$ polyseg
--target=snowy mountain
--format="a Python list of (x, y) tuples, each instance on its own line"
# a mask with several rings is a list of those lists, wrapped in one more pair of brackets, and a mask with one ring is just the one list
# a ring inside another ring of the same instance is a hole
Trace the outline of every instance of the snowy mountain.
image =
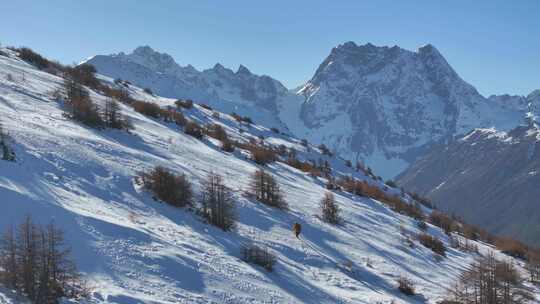
[[(66, 241), (72, 245), (74, 260), (93, 288), (87, 303), (436, 303), (447, 295), (447, 288), (479, 254), (451, 248), (449, 237), (440, 229), (428, 223), (426, 232), (440, 239), (447, 248), (446, 257), (440, 258), (413, 238), (419, 231), (416, 220), (393, 211), (379, 201), (338, 190), (333, 191), (343, 217), (342, 224), (335, 226), (322, 222), (319, 216), (319, 201), (327, 190), (328, 179), (311, 175), (279, 161), (267, 165), (266, 170), (276, 178), (289, 204), (289, 211), (276, 210), (258, 202), (245, 193), (249, 188), (251, 174), (260, 167), (248, 158), (249, 152), (239, 149), (231, 153), (222, 151), (217, 140), (207, 137), (200, 140), (186, 134), (175, 124), (142, 115), (126, 104), (119, 105), (122, 113), (131, 120), (134, 129), (129, 132), (108, 129), (98, 130), (87, 127), (66, 117), (55, 93), (62, 85), (64, 79), (39, 70), (17, 58), (12, 50), (2, 49), (0, 56), (0, 119), (16, 156), (17, 162), (0, 161), (0, 230), (4, 232), (8, 225), (19, 223), (28, 213), (40, 224), (52, 220), (66, 231)], [(237, 228), (229, 233), (207, 224), (192, 210), (172, 207), (156, 200), (136, 182), (135, 175), (158, 164), (185, 175), (192, 181), (195, 193), (200, 193), (202, 182), (210, 171), (224, 176), (226, 185), (232, 189), (238, 212)], [(233, 139), (244, 142), (264, 140), (265, 144), (296, 149), (299, 160), (327, 160), (332, 168), (332, 176), (351, 176), (368, 182), (384, 192), (412, 203), (412, 199), (395, 188), (390, 188), (347, 166), (342, 159), (322, 155), (318, 149), (259, 125), (247, 125), (224, 113), (218, 113), (196, 104), (192, 109), (181, 110), (187, 119), (203, 124), (214, 123), (221, 125)], [(242, 244), (249, 241), (265, 246), (278, 258), (273, 273), (242, 261), (239, 250)], [(174, 105), (174, 100), (144, 93), (141, 88), (127, 86), (130, 96), (166, 107)], [(418, 295), (410, 297), (398, 292), (396, 280), (404, 275), (414, 282)], [(523, 271), (523, 262), (503, 255), (491, 246), (481, 242), (472, 241), (482, 254), (494, 249), (498, 257), (512, 260)], [(295, 221), (303, 225), (302, 240), (296, 239), (289, 229)], [(98, 104), (103, 105), (108, 97), (92, 90), (89, 95)], [(0, 287), (0, 302), (17, 303)], [(102, 78), (109, 85), (114, 86), (112, 78)]]
[(171, 98), (184, 98), (206, 103), (226, 113), (236, 112), (241, 115), (247, 115), (256, 121), (269, 127), (286, 128), (276, 117), (278, 100), (290, 98), (290, 93), (281, 83), (268, 76), (260, 76), (252, 74), (247, 68), (241, 65), (236, 72), (224, 67), (218, 63), (211, 69), (200, 71), (189, 65), (185, 67), (178, 65), (170, 55), (157, 52), (148, 46), (136, 48), (131, 54), (120, 53), (106, 56), (102, 55), (94, 56), (84, 62), (94, 65), (100, 74), (113, 78), (121, 78), (143, 88), (149, 88), (158, 95)]
[(353, 158), (364, 159), (385, 176), (395, 175), (407, 167), (408, 163), (423, 151), (422, 147), (431, 143), (450, 139), (455, 135), (465, 133), (476, 127), (495, 127), (504, 130), (517, 126), (524, 114), (520, 108), (504, 107), (481, 96), (474, 87), (463, 81), (434, 46), (426, 45), (413, 52), (396, 47), (378, 47), (371, 44), (357, 45), (351, 41), (334, 48), (320, 66), (314, 76), (299, 93), (305, 98), (301, 111), (301, 117), (307, 127), (307, 137), (314, 140), (323, 141), (343, 155)]
[(461, 79), (434, 46), (426, 45), (413, 52), (397, 47), (378, 47), (371, 44), (357, 45), (351, 41), (335, 47), (317, 70), (314, 76), (297, 92), (290, 92), (279, 82), (267, 76), (252, 75), (243, 65), (234, 72), (218, 64), (213, 68), (199, 72), (190, 66), (180, 67), (169, 55), (156, 52), (149, 47), (140, 47), (130, 54), (98, 55), (86, 61), (96, 67), (101, 74), (114, 78), (126, 79), (141, 87), (148, 87), (160, 95), (173, 98), (188, 98), (207, 103), (224, 112), (234, 111), (250, 116), (263, 125), (288, 129), (296, 136), (317, 144), (323, 143), (343, 157), (355, 161), (359, 160), (374, 168), (385, 177), (392, 177), (406, 168), (410, 162), (436, 142), (445, 141), (478, 127), (508, 130), (519, 125), (525, 114), (526, 105), (521, 104), (522, 100), (512, 99), (510, 104), (503, 102), (504, 97), (483, 98), (475, 88)]
[(540, 134), (537, 123), (532, 125), (519, 127), (508, 132), (503, 132), (492, 129), (476, 129), (460, 139), (433, 149), (398, 177), (398, 183), (407, 188), (432, 198), (443, 209), (464, 217), (468, 221), (479, 225), (496, 233), (513, 236), (533, 244), (540, 244), (540, 213), (537, 207), (540, 190)]

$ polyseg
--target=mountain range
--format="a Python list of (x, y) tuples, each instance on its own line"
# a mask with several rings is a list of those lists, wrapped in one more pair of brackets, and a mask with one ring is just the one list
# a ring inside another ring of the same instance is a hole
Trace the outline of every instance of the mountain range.
[(383, 177), (391, 178), (405, 169), (434, 144), (448, 141), (475, 128), (495, 128), (501, 131), (507, 131), (522, 124), (530, 111), (527, 97), (515, 96), (493, 96), (486, 98), (459, 76), (435, 47), (429, 44), (421, 47), (415, 52), (396, 47), (381, 47), (370, 44), (358, 45), (353, 42), (346, 42), (332, 49), (328, 56), (320, 65), (311, 79), (298, 89), (290, 90), (276, 80), (268, 76), (255, 75), (242, 65), (235, 71), (217, 64), (211, 69), (199, 71), (189, 65), (184, 67), (178, 65), (170, 55), (157, 52), (147, 46), (137, 48), (130, 54), (97, 55), (84, 62), (95, 65), (99, 73), (114, 78), (125, 79), (141, 87), (148, 87), (157, 94), (172, 98), (186, 98), (209, 104), (220, 111), (233, 112), (249, 116), (261, 124), (277, 128), (316, 144), (324, 144), (340, 156), (354, 162), (360, 161), (377, 170)]

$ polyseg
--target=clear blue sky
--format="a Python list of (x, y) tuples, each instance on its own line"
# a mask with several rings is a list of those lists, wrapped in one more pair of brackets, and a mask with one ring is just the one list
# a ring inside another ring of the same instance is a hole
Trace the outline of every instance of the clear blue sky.
[(4, 45), (29, 46), (49, 57), (65, 63), (72, 63), (95, 54), (106, 54), (122, 51), (128, 52), (140, 45), (149, 45), (157, 50), (169, 53), (182, 65), (191, 64), (200, 69), (212, 67), (216, 62), (235, 69), (240, 64), (246, 65), (253, 72), (278, 78), (290, 89), (308, 80), (333, 46), (348, 40), (361, 44), (370, 42), (376, 45), (396, 45), (413, 50), (426, 43), (434, 44), (461, 76), (485, 95), (505, 93), (526, 94), (540, 86), (540, 1), (462, 0), (444, 1), (440, 0), (412, 1), (361, 0), (351, 1), (295, 0), (291, 1), (219, 0), (168, 1), (60, 0), (2, 1), (0, 13), (0, 42)]

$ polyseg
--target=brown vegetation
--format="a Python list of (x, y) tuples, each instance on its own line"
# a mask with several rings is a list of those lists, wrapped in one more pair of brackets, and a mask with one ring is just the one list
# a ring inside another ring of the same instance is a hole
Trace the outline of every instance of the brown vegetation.
[(68, 116), (72, 119), (79, 121), (89, 126), (96, 128), (100, 128), (106, 126), (100, 114), (98, 106), (94, 104), (87, 90), (79, 83), (70, 78), (66, 78), (64, 81), (64, 89), (66, 97), (66, 105), (69, 112)]
[(260, 165), (264, 165), (278, 160), (278, 155), (277, 151), (270, 147), (267, 147), (261, 144), (257, 144), (255, 140), (251, 140), (251, 142), (249, 143), (235, 142), (235, 146), (245, 150), (249, 151), (251, 155), (251, 159), (255, 162)]
[(178, 112), (173, 109), (166, 109), (161, 107), (154, 103), (136, 100), (132, 100), (130, 104), (136, 112), (140, 113), (144, 115), (157, 119), (162, 119), (166, 122), (173, 122), (180, 126), (184, 126), (187, 121), (182, 113)]
[(41, 70), (44, 70), (48, 68), (56, 68), (60, 70), (64, 68), (60, 64), (50, 61), (39, 54), (35, 52), (31, 49), (26, 47), (19, 48), (13, 48), (17, 53), (19, 58)]
[(140, 101), (134, 101), (131, 105), (135, 111), (144, 115), (147, 116), (158, 119), (162, 117), (163, 110), (156, 104), (155, 103)]
[(139, 175), (141, 181), (145, 188), (153, 192), (156, 198), (177, 207), (182, 207), (191, 204), (192, 194), (191, 183), (185, 175), (177, 175), (172, 173), (164, 167), (159, 166), (148, 172), (144, 172)]
[(527, 246), (523, 243), (517, 240), (506, 237), (498, 237), (495, 243), (496, 247), (504, 253), (514, 257), (522, 259), (526, 259), (528, 250)]
[(446, 256), (446, 247), (445, 247), (443, 242), (438, 239), (437, 238), (425, 233), (423, 233), (418, 236), (419, 241), (422, 245), (430, 249), (437, 254), (441, 255), (442, 256)]
[(204, 136), (202, 127), (195, 122), (194, 121), (190, 121), (185, 124), (184, 131), (185, 133), (198, 139), (202, 139)]
[(457, 223), (450, 217), (438, 211), (433, 210), (435, 211), (432, 211), (429, 217), (429, 222), (434, 225), (443, 229), (446, 234), (450, 234), (451, 232), (456, 230), (456, 227)]
[(222, 141), (221, 149), (226, 152), (233, 152), (235, 150), (235, 146), (234, 142), (229, 139)]
[(258, 145), (250, 145), (249, 148), (250, 153), (251, 151), (252, 160), (261, 165), (265, 165), (269, 163), (273, 162), (277, 160), (277, 154), (273, 149), (266, 147)]
[(131, 98), (128, 91), (122, 88), (118, 89), (112, 88), (108, 86), (104, 86), (102, 89), (102, 93), (106, 96), (119, 101), (120, 102), (127, 104), (131, 104), (135, 100)]
[(369, 197), (379, 201), (389, 206), (393, 210), (399, 213), (407, 215), (417, 219), (423, 219), (424, 215), (421, 209), (416, 205), (408, 203), (395, 196), (388, 194), (375, 185), (371, 185), (365, 181), (361, 181), (348, 177), (340, 179), (336, 183), (346, 191), (356, 195)]
[(96, 90), (101, 90), (102, 86), (98, 79), (95, 77), (96, 71), (95, 67), (89, 64), (84, 64), (73, 67), (69, 67), (65, 68), (65, 78), (68, 78), (80, 84)]
[(293, 157), (289, 157), (285, 162), (290, 166), (302, 171), (308, 173), (312, 172), (314, 170), (315, 166), (308, 162), (304, 162), (299, 160), (298, 159)]
[(224, 141), (228, 140), (228, 136), (226, 132), (222, 126), (218, 124), (210, 124), (205, 126), (204, 131), (205, 135), (214, 138), (223, 142)]
[(415, 288), (414, 283), (411, 279), (401, 276), (398, 280), (398, 289), (404, 294), (408, 296), (416, 295), (415, 294)]

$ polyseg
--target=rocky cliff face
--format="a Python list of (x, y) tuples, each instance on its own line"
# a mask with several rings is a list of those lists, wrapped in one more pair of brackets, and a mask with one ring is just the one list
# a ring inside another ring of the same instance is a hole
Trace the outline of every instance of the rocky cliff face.
[(538, 206), (540, 194), (540, 134), (537, 124), (533, 123), (528, 126), (521, 126), (507, 133), (489, 129), (478, 129), (447, 145), (442, 145), (433, 149), (398, 177), (399, 185), (432, 198), (441, 208), (459, 215), (470, 221), (497, 233), (510, 235), (531, 243), (540, 244), (540, 210)]

